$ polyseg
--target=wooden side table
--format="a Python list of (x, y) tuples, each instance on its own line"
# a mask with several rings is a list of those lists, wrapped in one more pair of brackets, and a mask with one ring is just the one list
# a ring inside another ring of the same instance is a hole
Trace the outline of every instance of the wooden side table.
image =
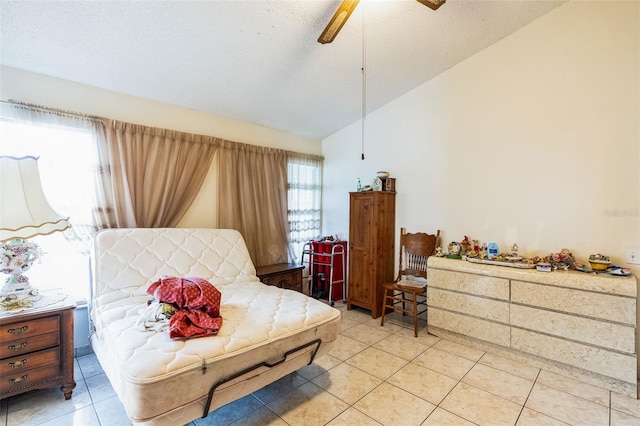
[[(74, 312), (75, 302), (64, 294), (53, 301), (50, 305), (36, 307), (15, 313), (0, 311), (0, 399), (20, 394), (34, 389), (49, 388), (59, 384), (66, 400), (71, 399), (72, 392), (76, 385), (74, 378)], [(47, 300), (48, 295), (43, 291), (41, 302)]]
[(262, 282), (268, 285), (273, 285), (282, 288), (294, 290), (302, 293), (302, 272), (304, 266), (293, 263), (279, 263), (281, 264), (268, 265), (256, 268), (256, 274)]

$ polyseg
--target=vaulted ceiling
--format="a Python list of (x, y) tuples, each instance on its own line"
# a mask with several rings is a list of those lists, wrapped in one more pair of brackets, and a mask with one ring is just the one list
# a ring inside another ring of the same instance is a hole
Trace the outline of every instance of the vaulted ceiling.
[(370, 112), (427, 81), (562, 4), (566, 0), (449, 0), (435, 12), (415, 0), (361, 1), (334, 41), (324, 45), (317, 42), (318, 37), (341, 2), (295, 0), (205, 1), (4, 1), (0, 3), (1, 27), (0, 62), (4, 65), (65, 79), (118, 92), (229, 117), (308, 137), (321, 139), (359, 119), (362, 115), (363, 93), (362, 65), (366, 63), (365, 108)]

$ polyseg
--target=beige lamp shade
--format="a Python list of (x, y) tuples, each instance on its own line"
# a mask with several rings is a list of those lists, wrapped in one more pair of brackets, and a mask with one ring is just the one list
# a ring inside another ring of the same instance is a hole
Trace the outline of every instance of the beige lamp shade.
[(69, 218), (61, 215), (54, 211), (47, 201), (42, 188), (37, 161), (38, 157), (28, 156), (22, 157), (0, 156), (0, 242), (15, 239), (26, 239), (38, 235), (46, 235), (58, 231), (62, 231), (70, 227)]

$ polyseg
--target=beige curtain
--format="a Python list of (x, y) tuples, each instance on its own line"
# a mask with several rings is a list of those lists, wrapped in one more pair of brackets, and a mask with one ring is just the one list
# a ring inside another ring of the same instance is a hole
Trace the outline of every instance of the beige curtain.
[(116, 220), (119, 227), (175, 227), (186, 212), (200, 189), (218, 145), (221, 139), (122, 122), (104, 118), (106, 141), (112, 178), (112, 189), (118, 202), (115, 210)]
[(94, 188), (95, 196), (98, 201), (97, 206), (93, 211), (93, 219), (97, 229), (124, 227), (124, 224), (118, 223), (116, 212), (116, 206), (118, 202), (115, 197), (115, 193), (113, 189), (113, 179), (112, 170), (109, 158), (109, 150), (106, 138), (106, 130), (102, 121), (100, 121), (100, 125), (94, 129), (95, 150), (96, 154), (94, 161)]
[(287, 262), (289, 257), (289, 251), (287, 209), (287, 152), (281, 150), (223, 141), (218, 151), (219, 179), (218, 215), (220, 228), (236, 229), (243, 235), (255, 266), (259, 266)]
[(304, 244), (320, 235), (321, 231), (321, 198), (323, 157), (314, 155), (295, 153), (289, 153), (288, 158), (288, 218), (290, 234), (290, 241), (296, 260), (302, 253)]

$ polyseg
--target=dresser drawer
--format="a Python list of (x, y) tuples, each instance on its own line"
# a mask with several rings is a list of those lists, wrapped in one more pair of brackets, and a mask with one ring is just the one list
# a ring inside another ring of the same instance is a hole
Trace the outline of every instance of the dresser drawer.
[(13, 374), (3, 375), (0, 384), (0, 393), (13, 392), (30, 387), (41, 382), (61, 379), (60, 365), (51, 365), (22, 372), (14, 372)]
[(16, 339), (11, 341), (5, 341), (3, 340), (0, 346), (0, 359), (17, 356), (23, 354), (25, 354), (40, 350), (54, 347), (60, 345), (60, 333), (57, 331), (51, 333), (27, 338)]
[(50, 365), (54, 365), (60, 363), (60, 351), (58, 347), (53, 348), (21, 355), (10, 358), (3, 359), (0, 363), (0, 376), (4, 377), (6, 375), (15, 375), (25, 371)]
[(22, 339), (43, 334), (57, 333), (60, 327), (58, 316), (53, 316), (51, 317), (33, 320), (22, 321), (0, 326), (0, 341), (4, 342), (16, 339)]

